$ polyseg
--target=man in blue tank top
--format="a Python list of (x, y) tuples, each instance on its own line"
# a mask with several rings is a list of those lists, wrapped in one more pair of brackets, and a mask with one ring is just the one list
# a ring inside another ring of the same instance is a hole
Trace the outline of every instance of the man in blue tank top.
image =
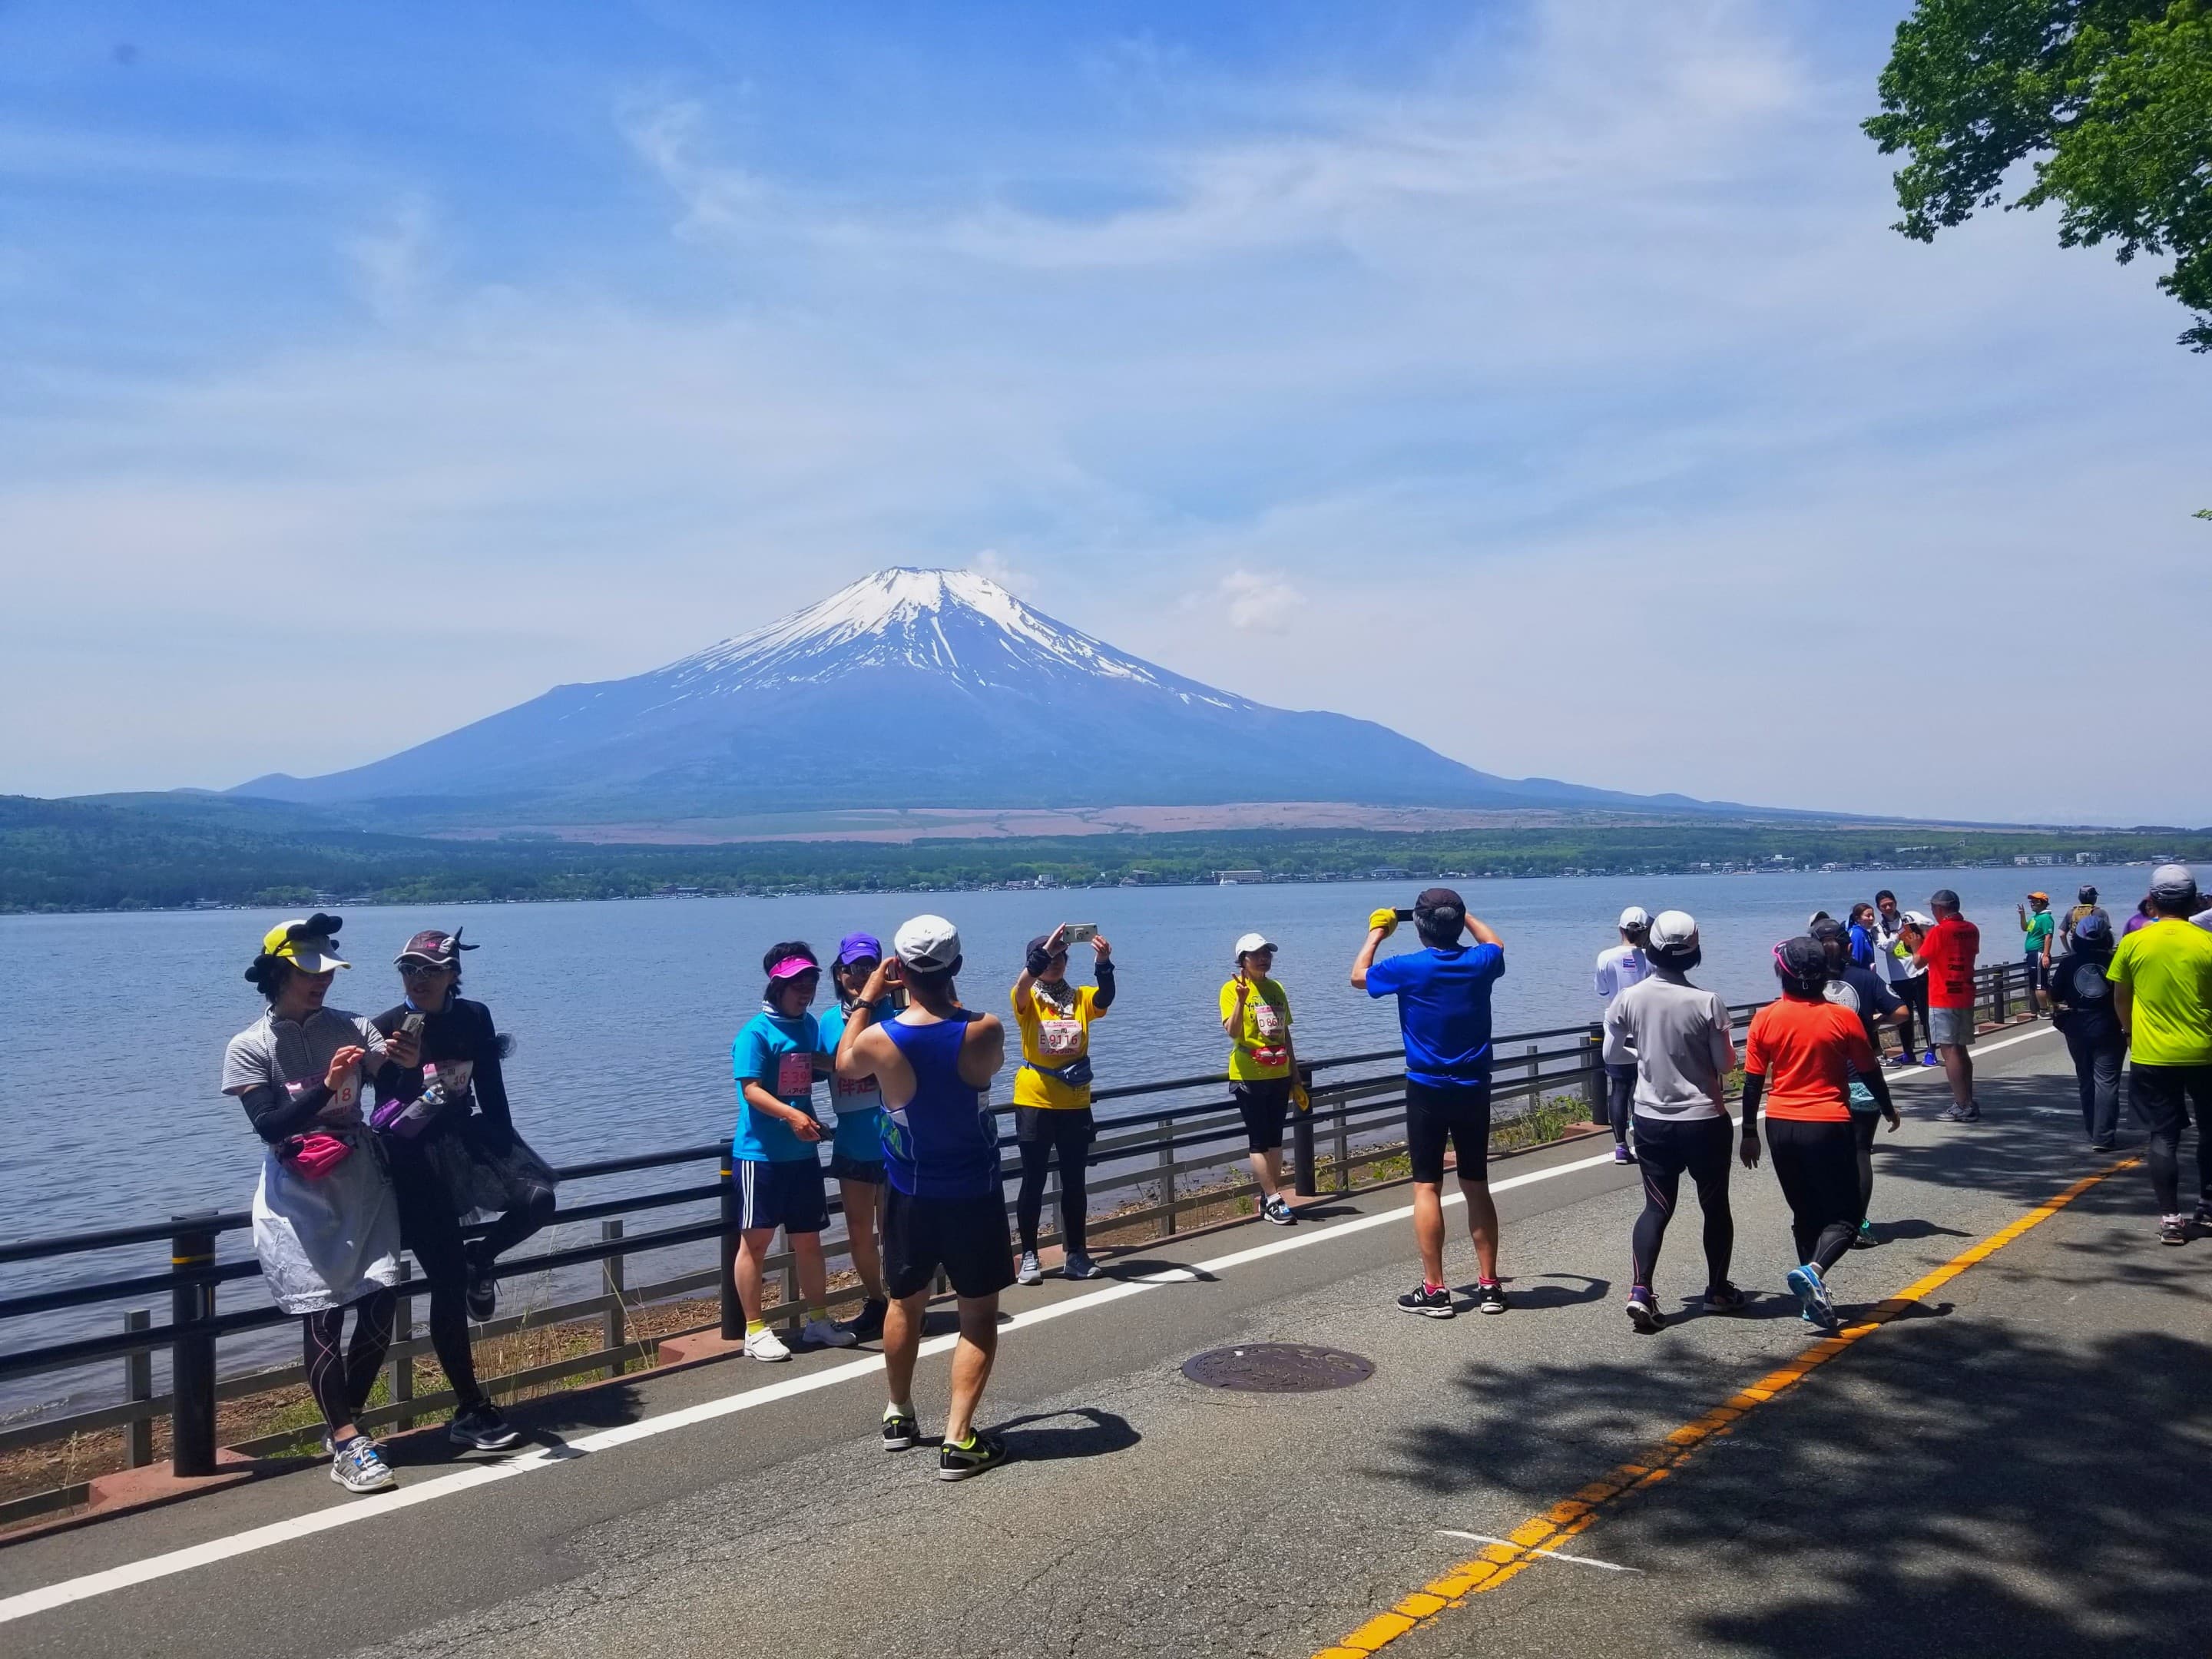
[[(962, 964), (960, 936), (945, 919), (926, 915), (906, 922), (895, 935), (893, 954), (872, 973), (848, 1019), (836, 1054), (839, 1077), (875, 1076), (883, 1097), (882, 1145), (888, 1185), (883, 1222), (884, 1280), (890, 1304), (883, 1334), (889, 1398), (881, 1433), (886, 1449), (908, 1449), (921, 1438), (911, 1388), (933, 1279), (942, 1269), (956, 1293), (959, 1333), (952, 1357), (951, 1400), (937, 1473), (940, 1480), (961, 1480), (994, 1468), (1007, 1455), (1003, 1442), (975, 1430), (974, 1417), (995, 1357), (999, 1295), (1015, 1278), (989, 1085), (1005, 1062), (1005, 1029), (995, 1017), (964, 1010), (957, 1000), (955, 977)], [(908, 992), (908, 1006), (879, 1024), (873, 1011), (901, 983)]]

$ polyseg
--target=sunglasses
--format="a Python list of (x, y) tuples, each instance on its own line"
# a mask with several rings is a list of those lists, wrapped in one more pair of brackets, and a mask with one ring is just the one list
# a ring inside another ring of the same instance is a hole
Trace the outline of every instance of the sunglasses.
[(450, 965), (411, 960), (399, 963), (399, 970), (404, 977), (410, 978), (428, 976), (453, 971)]

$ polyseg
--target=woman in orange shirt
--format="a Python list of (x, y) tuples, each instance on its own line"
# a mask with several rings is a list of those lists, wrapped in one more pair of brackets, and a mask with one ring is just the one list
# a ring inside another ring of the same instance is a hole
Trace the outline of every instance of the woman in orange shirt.
[(1786, 1275), (1806, 1322), (1829, 1332), (1839, 1327), (1824, 1276), (1850, 1248), (1859, 1212), (1856, 1142), (1849, 1105), (1849, 1086), (1856, 1075), (1893, 1122), (1895, 1115), (1886, 1080), (1860, 1020), (1846, 1008), (1824, 1000), (1829, 965), (1825, 947), (1809, 937), (1799, 937), (1775, 947), (1774, 963), (1783, 995), (1758, 1012), (1749, 1028), (1746, 1045), (1741, 1155), (1746, 1168), (1756, 1168), (1760, 1159), (1759, 1109), (1765, 1106), (1775, 1170), (1792, 1212), (1793, 1239), (1799, 1264)]

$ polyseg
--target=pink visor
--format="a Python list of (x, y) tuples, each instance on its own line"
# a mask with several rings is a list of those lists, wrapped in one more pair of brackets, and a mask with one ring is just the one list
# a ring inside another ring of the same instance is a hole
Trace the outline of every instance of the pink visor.
[(769, 978), (772, 981), (794, 979), (807, 974), (819, 972), (818, 964), (804, 957), (792, 957), (779, 961), (769, 970)]

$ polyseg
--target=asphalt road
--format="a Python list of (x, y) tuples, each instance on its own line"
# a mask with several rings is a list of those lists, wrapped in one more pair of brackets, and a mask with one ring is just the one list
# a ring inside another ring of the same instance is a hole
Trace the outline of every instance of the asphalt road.
[[(882, 1389), (866, 1358), (814, 1354), (776, 1369), (736, 1360), (537, 1406), (543, 1451), (471, 1486), (434, 1443), (397, 1443), (399, 1498), (349, 1499), (317, 1469), (0, 1548), (0, 1643), (9, 1655), (342, 1655), (1312, 1654), (1808, 1347), (1780, 1278), (1789, 1261), (1784, 1212), (1769, 1171), (1736, 1176), (1737, 1281), (1764, 1294), (1748, 1317), (1702, 1316), (1694, 1201), (1678, 1220), (1658, 1276), (1669, 1328), (1639, 1338), (1621, 1316), (1634, 1173), (1586, 1167), (1589, 1142), (1498, 1164), (1514, 1312), (1440, 1322), (1407, 1318), (1391, 1302), (1413, 1278), (1402, 1188), (1334, 1205), (1291, 1232), (1253, 1224), (1109, 1264), (1120, 1283), (1017, 1291), (985, 1415), (1018, 1459), (978, 1481), (938, 1483), (932, 1452), (884, 1455), (874, 1442)], [(1565, 1550), (1402, 1635), (1386, 1653), (2202, 1654), (2212, 1624), (2212, 1522), (2197, 1498), (2212, 1467), (2212, 1240), (2175, 1251), (2155, 1243), (2144, 1176), (2123, 1171), (1716, 1437), (1664, 1483), (1620, 1503)], [(2060, 1043), (2046, 1032), (1986, 1054), (1981, 1127), (1937, 1126), (1940, 1081), (1914, 1079), (1903, 1133), (1883, 1139), (1875, 1206), (1888, 1242), (1849, 1256), (1834, 1278), (1845, 1309), (1889, 1296), (2112, 1160), (2083, 1149)], [(1372, 1377), (1330, 1394), (1251, 1395), (1200, 1387), (1179, 1370), (1199, 1350), (1261, 1340), (1328, 1344), (1371, 1358)], [(941, 1419), (945, 1360), (924, 1361), (919, 1401), (927, 1425)], [(1453, 1209), (1455, 1273), (1473, 1279), (1461, 1211)], [(58, 1588), (83, 1598), (31, 1612), (21, 1598)]]

